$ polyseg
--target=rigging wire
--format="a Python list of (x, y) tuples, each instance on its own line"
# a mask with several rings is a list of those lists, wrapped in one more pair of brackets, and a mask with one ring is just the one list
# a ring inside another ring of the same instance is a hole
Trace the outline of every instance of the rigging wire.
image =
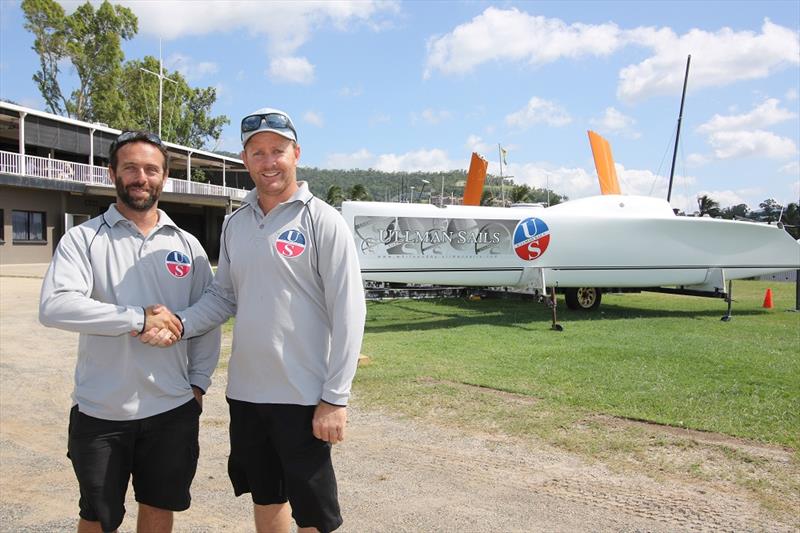
[(665, 160), (669, 152), (669, 148), (673, 146), (675, 137), (677, 133), (677, 125), (676, 128), (667, 141), (661, 161), (654, 176), (652, 181), (650, 190), (648, 194), (650, 196), (652, 196), (654, 190), (658, 180), (663, 177), (661, 173), (664, 168)]

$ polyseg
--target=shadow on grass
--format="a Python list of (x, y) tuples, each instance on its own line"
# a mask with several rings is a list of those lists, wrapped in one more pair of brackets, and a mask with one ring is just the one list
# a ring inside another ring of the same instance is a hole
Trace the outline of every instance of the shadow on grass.
[[(395, 331), (399, 328), (407, 330), (427, 330), (476, 325), (491, 325), (531, 331), (549, 328), (552, 318), (551, 310), (544, 305), (531, 300), (487, 299), (479, 301), (470, 301), (463, 299), (431, 299), (428, 306), (421, 307), (417, 301), (396, 300), (370, 303), (380, 314), (380, 306), (389, 306), (393, 309), (402, 311), (407, 319), (399, 321), (394, 318), (378, 316), (367, 321), (366, 331), (375, 333)], [(597, 310), (588, 312), (569, 310), (564, 304), (557, 307), (558, 323), (565, 325), (569, 323), (642, 318), (713, 318), (719, 320), (725, 313), (727, 307), (723, 304), (717, 309), (644, 309), (605, 303)], [(750, 308), (738, 311), (735, 304), (732, 311), (733, 321), (738, 316), (754, 316), (765, 315), (765, 311)]]

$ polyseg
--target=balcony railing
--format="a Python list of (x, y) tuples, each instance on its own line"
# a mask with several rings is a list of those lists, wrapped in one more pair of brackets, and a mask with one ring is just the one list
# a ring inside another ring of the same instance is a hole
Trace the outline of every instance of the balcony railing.
[[(107, 168), (98, 166), (27, 155), (23, 156), (17, 153), (0, 151), (0, 172), (25, 176), (81, 183), (109, 187), (114, 186), (109, 177)], [(197, 182), (169, 178), (164, 185), (163, 191), (176, 193), (221, 196), (225, 196), (237, 200), (242, 200), (248, 191), (239, 189)]]

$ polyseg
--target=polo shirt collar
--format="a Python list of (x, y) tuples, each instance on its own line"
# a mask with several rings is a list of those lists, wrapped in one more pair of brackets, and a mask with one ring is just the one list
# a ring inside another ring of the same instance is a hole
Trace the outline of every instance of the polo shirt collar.
[[(308, 202), (313, 196), (309, 189), (308, 185), (306, 181), (298, 181), (298, 190), (286, 201), (278, 205), (280, 205), (292, 203), (298, 201), (304, 204)], [(256, 188), (251, 189), (243, 199), (243, 203), (249, 205), (258, 212), (262, 212), (258, 202), (258, 192)]]
[[(104, 215), (106, 222), (111, 226), (113, 226), (120, 222), (128, 220), (121, 214), (117, 208), (116, 203), (112, 203)], [(158, 221), (153, 229), (156, 230), (164, 226), (170, 226), (177, 229), (178, 227), (166, 213), (162, 210), (158, 208)]]

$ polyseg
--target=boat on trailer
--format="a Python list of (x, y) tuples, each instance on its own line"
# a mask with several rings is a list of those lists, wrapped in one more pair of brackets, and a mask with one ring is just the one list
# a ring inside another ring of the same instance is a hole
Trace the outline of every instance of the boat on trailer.
[(548, 288), (629, 287), (635, 288), (673, 286), (692, 292), (726, 294), (726, 281), (800, 269), (800, 244), (779, 225), (698, 217), (677, 216), (666, 200), (649, 197), (607, 194), (574, 200), (549, 207), (494, 207), (366, 202), (343, 202), (342, 213), (354, 236), (364, 280), (387, 282), (485, 287), (505, 286), (547, 293)]

